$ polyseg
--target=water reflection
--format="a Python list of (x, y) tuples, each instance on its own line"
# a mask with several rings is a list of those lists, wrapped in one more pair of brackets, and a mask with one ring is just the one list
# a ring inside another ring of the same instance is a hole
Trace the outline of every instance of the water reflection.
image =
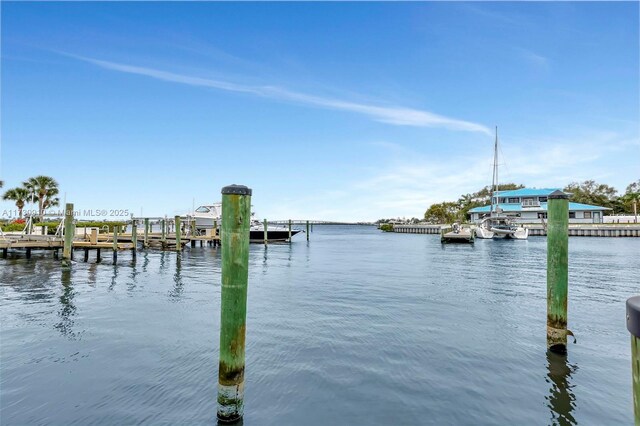
[(118, 266), (117, 264), (113, 264), (113, 273), (111, 281), (111, 283), (108, 288), (109, 291), (113, 291), (117, 282), (118, 272)]
[(177, 252), (176, 259), (176, 268), (174, 276), (174, 287), (170, 290), (169, 294), (170, 298), (175, 299), (180, 299), (182, 295), (183, 291), (183, 285), (181, 273), (181, 254)]
[(144, 259), (142, 267), (143, 272), (147, 272), (147, 268), (149, 263), (149, 254), (146, 250), (144, 253)]
[(90, 286), (95, 288), (97, 281), (98, 266), (97, 263), (91, 263), (87, 264), (87, 279)]
[(264, 246), (263, 259), (262, 266), (263, 266), (262, 270), (264, 275), (266, 274), (268, 270), (268, 266), (267, 261), (268, 258), (267, 253), (268, 255), (267, 245)]
[(547, 405), (551, 411), (551, 417), (550, 424), (555, 425), (576, 425), (577, 423), (572, 413), (575, 409), (575, 396), (572, 391), (574, 385), (570, 384), (571, 375), (577, 371), (577, 366), (567, 362), (567, 355), (559, 354), (547, 350), (547, 376), (546, 380), (551, 386), (549, 390), (549, 395), (545, 397), (548, 403)]
[(159, 271), (163, 276), (164, 271), (166, 271), (168, 266), (167, 257), (167, 253), (163, 250), (160, 254), (159, 267)]
[(79, 334), (73, 331), (74, 319), (76, 312), (76, 308), (73, 302), (75, 296), (75, 292), (72, 284), (70, 268), (63, 268), (61, 274), (61, 282), (63, 289), (62, 293), (59, 299), (61, 307), (58, 313), (60, 320), (54, 327), (60, 331), (65, 336), (71, 339), (75, 339), (79, 337)]

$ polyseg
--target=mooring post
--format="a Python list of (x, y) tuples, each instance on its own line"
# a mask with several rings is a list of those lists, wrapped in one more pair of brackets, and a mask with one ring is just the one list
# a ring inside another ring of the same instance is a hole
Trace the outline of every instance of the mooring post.
[(118, 236), (119, 226), (114, 224), (113, 229), (113, 261), (115, 262), (117, 261), (118, 241)]
[(628, 299), (626, 303), (627, 313), (627, 326), (628, 330), (631, 334), (631, 350), (632, 372), (632, 383), (634, 407), (635, 419), (635, 424), (640, 426), (640, 296), (635, 296)]
[(289, 242), (291, 242), (292, 234), (292, 222), (290, 218), (288, 221), (288, 238)]
[(74, 206), (73, 203), (67, 203), (65, 207), (64, 224), (64, 236), (63, 255), (63, 259), (62, 261), (64, 265), (70, 265), (70, 261), (72, 257), (72, 247), (74, 234), (73, 213)]
[(137, 224), (135, 220), (132, 220), (132, 228), (131, 232), (132, 238), (132, 246), (133, 244), (132, 251), (132, 258), (134, 259), (136, 258), (137, 246)]
[(306, 224), (306, 238), (308, 242), (310, 238), (309, 234), (310, 230), (310, 228), (309, 221), (307, 219)]
[(555, 191), (548, 196), (547, 245), (547, 348), (552, 351), (560, 353), (566, 353), (567, 335), (568, 276), (568, 195), (560, 191)]
[(264, 241), (265, 246), (267, 246), (268, 242), (268, 234), (267, 219), (264, 219), (263, 223), (263, 227)]
[(166, 241), (166, 223), (165, 219), (162, 219), (161, 222), (161, 242), (164, 244)]
[(3, 248), (2, 251), (2, 256), (5, 260), (7, 258), (8, 250), (8, 248)]
[(218, 382), (218, 404), (217, 417), (222, 422), (234, 422), (242, 419), (244, 404), (243, 400), (244, 388), (246, 312), (250, 224), (251, 220), (251, 189), (241, 185), (231, 185), (222, 188), (222, 225), (221, 230), (222, 252), (222, 271), (220, 341), (219, 375)]
[(132, 236), (132, 242), (135, 249), (137, 246), (137, 221), (133, 220), (132, 223), (132, 228), (131, 232)]
[(174, 221), (175, 219), (175, 233), (176, 251), (181, 251), (182, 247), (181, 246), (181, 231), (180, 216), (175, 216)]
[(144, 220), (144, 226), (145, 226), (144, 230), (144, 234), (143, 247), (146, 248), (148, 247), (148, 243), (149, 225), (149, 220), (150, 219), (146, 218)]

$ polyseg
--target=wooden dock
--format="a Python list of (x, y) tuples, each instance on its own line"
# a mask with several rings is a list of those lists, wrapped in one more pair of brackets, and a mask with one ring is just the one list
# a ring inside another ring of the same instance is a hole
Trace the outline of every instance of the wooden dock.
[(441, 243), (445, 244), (448, 243), (462, 243), (473, 244), (475, 240), (475, 232), (473, 228), (469, 227), (462, 227), (457, 224), (452, 225), (454, 226), (442, 227), (441, 230)]
[[(135, 236), (131, 233), (115, 234), (115, 243), (113, 233), (101, 233), (95, 228), (85, 232), (81, 231), (75, 235), (72, 244), (71, 259), (75, 250), (84, 250), (84, 260), (88, 261), (88, 253), (92, 250), (96, 250), (96, 257), (100, 262), (102, 250), (112, 251), (113, 259), (117, 259), (117, 251), (130, 250), (134, 258), (139, 247), (176, 251), (178, 242), (181, 250), (188, 244), (195, 248), (199, 241), (201, 247), (205, 244), (216, 246), (220, 245), (220, 235), (182, 235), (178, 236), (174, 233), (147, 233), (145, 240), (143, 233), (137, 232)], [(2, 252), (2, 258), (7, 258), (9, 250), (25, 251), (27, 259), (31, 257), (32, 250), (40, 250), (53, 251), (54, 257), (58, 258), (59, 252), (64, 246), (64, 239), (59, 236), (38, 235), (11, 233), (4, 233), (0, 238), (0, 248)]]

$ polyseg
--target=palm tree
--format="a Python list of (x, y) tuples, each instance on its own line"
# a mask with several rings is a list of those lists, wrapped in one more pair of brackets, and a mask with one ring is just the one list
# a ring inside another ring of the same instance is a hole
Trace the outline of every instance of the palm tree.
[(637, 204), (640, 199), (640, 192), (627, 192), (622, 198), (624, 202), (628, 202), (632, 203), (634, 212), (635, 219), (634, 222), (636, 223), (638, 222), (637, 205)]
[(39, 212), (39, 216), (40, 220), (43, 220), (43, 215), (45, 208), (52, 206), (58, 205), (59, 200), (55, 196), (59, 193), (58, 184), (52, 177), (42, 176), (33, 177), (24, 182), (24, 186), (28, 190), (30, 194), (38, 200)]
[(25, 188), (19, 187), (13, 189), (7, 190), (3, 196), (3, 200), (8, 200), (15, 201), (15, 204), (18, 209), (19, 213), (19, 218), (22, 219), (22, 214), (25, 203), (27, 202), (30, 195), (30, 192)]

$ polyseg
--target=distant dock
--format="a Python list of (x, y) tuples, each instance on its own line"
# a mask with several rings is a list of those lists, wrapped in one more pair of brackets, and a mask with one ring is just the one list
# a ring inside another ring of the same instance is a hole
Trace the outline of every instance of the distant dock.
[[(569, 224), (569, 236), (600, 237), (640, 237), (640, 224), (599, 224), (595, 225), (577, 224)], [(441, 229), (447, 225), (421, 224), (393, 224), (393, 232), (400, 233), (425, 234), (441, 234)], [(529, 229), (529, 236), (547, 236), (546, 230), (543, 225), (525, 224), (523, 226)]]

